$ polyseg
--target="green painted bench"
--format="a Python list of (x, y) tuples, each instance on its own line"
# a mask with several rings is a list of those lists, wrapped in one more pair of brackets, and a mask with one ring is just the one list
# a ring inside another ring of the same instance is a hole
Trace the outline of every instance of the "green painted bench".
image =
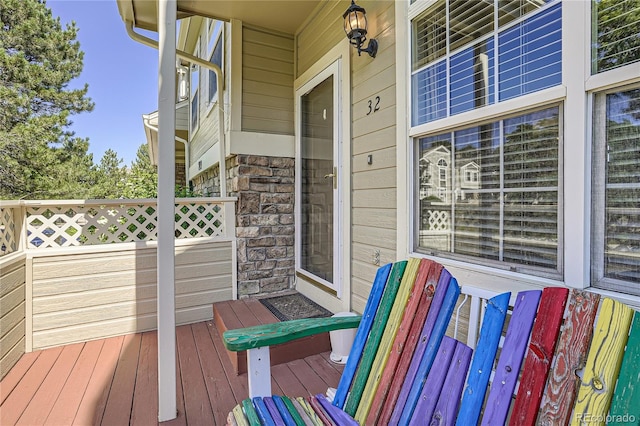
[[(247, 350), (249, 397), (230, 412), (229, 424), (303, 425), (396, 424), (545, 424), (638, 424), (640, 420), (640, 316), (622, 303), (587, 292), (558, 288), (495, 295), (473, 287), (461, 287), (443, 266), (425, 259), (410, 259), (381, 267), (378, 271), (362, 316), (301, 320), (224, 332), (224, 343), (232, 351)], [(356, 327), (356, 337), (337, 389), (330, 391), (331, 401), (323, 395), (292, 398), (271, 395), (269, 346), (316, 333)], [(453, 316), (464, 309), (470, 314), (466, 343), (444, 335)]]

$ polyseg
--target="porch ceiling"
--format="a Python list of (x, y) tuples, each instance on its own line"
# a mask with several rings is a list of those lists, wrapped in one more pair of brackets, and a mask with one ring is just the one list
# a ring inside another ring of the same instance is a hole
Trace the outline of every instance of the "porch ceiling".
[[(226, 21), (233, 19), (238, 19), (246, 23), (290, 34), (294, 34), (299, 27), (311, 13), (321, 0), (300, 0), (296, 1), (286, 0), (177, 0), (178, 19), (199, 15)], [(133, 23), (135, 27), (157, 32), (157, 0), (117, 0), (118, 8), (123, 21)]]

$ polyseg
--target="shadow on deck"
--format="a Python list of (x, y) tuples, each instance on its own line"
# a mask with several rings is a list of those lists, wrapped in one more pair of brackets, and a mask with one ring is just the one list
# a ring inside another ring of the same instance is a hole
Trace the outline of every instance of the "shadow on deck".
[[(157, 424), (157, 332), (151, 331), (53, 348), (25, 354), (0, 383), (0, 424), (4, 426), (17, 424), (36, 425), (140, 425)], [(161, 424), (225, 425), (228, 412), (239, 402), (248, 396), (246, 373), (237, 376), (213, 320), (177, 327), (178, 418)], [(343, 367), (329, 362), (329, 351), (272, 367), (272, 387), (274, 393), (295, 396), (305, 396), (325, 392), (328, 386), (337, 387)]]

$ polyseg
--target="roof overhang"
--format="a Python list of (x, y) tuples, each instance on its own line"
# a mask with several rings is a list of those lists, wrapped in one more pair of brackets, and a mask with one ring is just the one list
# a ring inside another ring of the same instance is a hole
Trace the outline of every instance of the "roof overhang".
[[(224, 21), (237, 19), (249, 24), (289, 34), (294, 34), (321, 1), (318, 0), (181, 0), (177, 0), (177, 15), (178, 19), (194, 16), (202, 16)], [(134, 27), (157, 32), (157, 0), (117, 0), (118, 8), (123, 21), (133, 23)]]
[[(148, 114), (143, 114), (142, 116), (145, 134), (147, 142), (149, 156), (153, 165), (158, 165), (158, 111), (155, 111)], [(176, 132), (186, 133), (188, 130), (188, 101), (183, 101), (176, 104)], [(176, 140), (184, 143), (185, 141), (176, 135)]]

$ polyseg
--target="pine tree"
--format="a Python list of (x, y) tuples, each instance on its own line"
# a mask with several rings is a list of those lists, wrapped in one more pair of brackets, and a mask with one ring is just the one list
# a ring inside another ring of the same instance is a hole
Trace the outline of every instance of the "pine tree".
[(80, 75), (83, 65), (83, 53), (76, 39), (78, 29), (74, 22), (63, 29), (59, 19), (53, 17), (44, 0), (0, 0), (0, 129), (0, 198), (86, 198), (89, 192), (93, 163), (92, 155), (88, 154), (88, 140), (76, 137), (69, 129), (71, 115), (92, 110), (94, 105), (87, 95), (88, 86), (78, 89), (69, 89), (69, 82)]

